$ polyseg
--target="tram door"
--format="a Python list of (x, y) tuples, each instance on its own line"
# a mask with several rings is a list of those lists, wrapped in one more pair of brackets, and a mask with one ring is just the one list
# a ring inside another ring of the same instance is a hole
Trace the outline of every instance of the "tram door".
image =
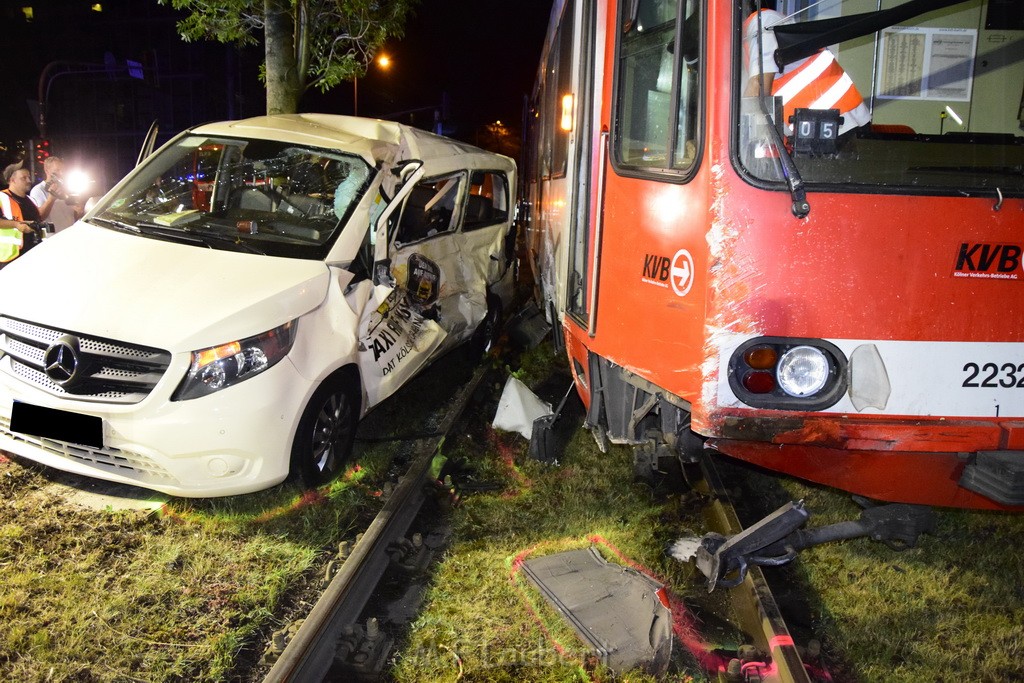
[(606, 5), (605, 0), (576, 0), (570, 3), (563, 18), (566, 42), (571, 37), (571, 93), (561, 101), (561, 132), (570, 133), (573, 143), (568, 150), (568, 193), (570, 197), (568, 221), (566, 272), (564, 280), (566, 314), (593, 337), (595, 320), (597, 288), (597, 272), (595, 235), (599, 232), (601, 181), (607, 161), (607, 134), (602, 131), (601, 120), (602, 112), (597, 100), (603, 80), (604, 31), (597, 31), (598, 15)]

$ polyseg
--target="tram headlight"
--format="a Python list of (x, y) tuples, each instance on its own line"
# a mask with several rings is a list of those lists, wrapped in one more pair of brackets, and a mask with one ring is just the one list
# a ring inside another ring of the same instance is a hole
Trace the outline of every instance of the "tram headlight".
[(785, 352), (780, 359), (776, 370), (779, 387), (787, 394), (794, 397), (803, 397), (814, 396), (824, 388), (829, 378), (830, 370), (828, 360), (823, 352), (811, 346), (804, 345), (795, 347)]
[(822, 410), (835, 404), (847, 390), (847, 374), (848, 361), (840, 349), (828, 341), (816, 339), (774, 337), (759, 337), (744, 342), (732, 353), (729, 366), (729, 383), (735, 395), (745, 404), (759, 408), (808, 411)]

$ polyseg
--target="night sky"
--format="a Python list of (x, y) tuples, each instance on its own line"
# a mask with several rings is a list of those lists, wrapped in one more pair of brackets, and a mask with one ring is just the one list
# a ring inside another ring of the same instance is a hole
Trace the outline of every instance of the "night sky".
[[(379, 115), (420, 107), (431, 107), (439, 104), (443, 93), (448, 93), (451, 116), (470, 126), (500, 120), (517, 126), (521, 113), (523, 96), (529, 92), (535, 76), (552, 0), (422, 0), (403, 40), (386, 46), (385, 50), (394, 60), (394, 65), (386, 72), (372, 66), (370, 72), (358, 85), (360, 114)], [(302, 104), (315, 108), (322, 101), (337, 103), (337, 109), (350, 114), (351, 84), (345, 84), (329, 99), (312, 94)]]
[[(88, 11), (92, 3), (81, 0), (51, 0), (35, 3), (33, 21), (26, 21), (20, 8), (30, 3), (3, 3), (0, 14), (5, 23), (5, 52), (10, 56), (0, 78), (5, 98), (0, 110), (0, 140), (8, 145), (39, 136), (29, 100), (37, 100), (41, 74), (49, 63), (67, 63), (51, 70), (57, 76), (48, 82), (49, 137), (63, 156), (116, 156), (121, 167), (134, 155), (142, 136), (154, 118), (161, 120), (161, 142), (182, 129), (205, 121), (259, 115), (265, 111), (264, 91), (257, 78), (263, 45), (241, 50), (206, 41), (184, 44), (173, 27), (180, 14), (152, 0), (107, 0), (102, 13)], [(359, 115), (398, 119), (428, 128), (434, 109), (446, 98), (450, 125), (446, 133), (469, 141), (480, 126), (498, 120), (517, 128), (521, 121), (524, 96), (532, 89), (552, 0), (421, 0), (402, 40), (389, 42), (381, 49), (394, 60), (387, 72), (374, 67), (358, 84)], [(353, 84), (345, 83), (324, 95), (310, 90), (300, 104), (300, 111), (352, 114)], [(156, 88), (124, 77), (114, 78), (95, 71), (105, 63), (124, 65), (126, 59), (143, 60), (148, 54), (158, 63), (161, 79)], [(418, 108), (428, 108), (419, 114), (398, 115)], [(8, 163), (12, 150), (8, 148), (3, 162)]]

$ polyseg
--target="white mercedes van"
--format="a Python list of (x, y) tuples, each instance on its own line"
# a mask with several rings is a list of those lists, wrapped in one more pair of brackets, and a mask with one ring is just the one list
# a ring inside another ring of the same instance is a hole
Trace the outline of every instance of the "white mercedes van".
[(337, 475), (350, 453), (357, 420), (439, 355), (468, 339), (483, 346), (493, 337), (503, 305), (511, 296), (510, 247), (516, 169), (513, 160), (396, 123), (330, 115), (289, 115), (203, 125), (179, 135), (137, 167), (74, 226), (50, 238), (0, 272), (0, 449), (64, 470), (192, 498), (238, 494), (273, 486), (293, 473), (313, 487)]

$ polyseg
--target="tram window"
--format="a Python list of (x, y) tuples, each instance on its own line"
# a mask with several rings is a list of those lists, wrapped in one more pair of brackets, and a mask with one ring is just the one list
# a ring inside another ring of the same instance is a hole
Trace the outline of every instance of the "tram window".
[(624, 27), (619, 40), (619, 66), (616, 108), (617, 121), (615, 145), (616, 159), (620, 165), (646, 171), (684, 172), (694, 167), (698, 147), (699, 63), (699, 0), (624, 0)]
[(542, 175), (546, 178), (554, 178), (565, 177), (567, 170), (569, 133), (561, 127), (562, 97), (572, 92), (573, 51), (572, 46), (574, 26), (572, 2), (567, 2), (564, 9), (563, 20), (559, 25), (545, 65), (542, 108), (546, 121), (543, 126), (544, 137), (542, 156)]

